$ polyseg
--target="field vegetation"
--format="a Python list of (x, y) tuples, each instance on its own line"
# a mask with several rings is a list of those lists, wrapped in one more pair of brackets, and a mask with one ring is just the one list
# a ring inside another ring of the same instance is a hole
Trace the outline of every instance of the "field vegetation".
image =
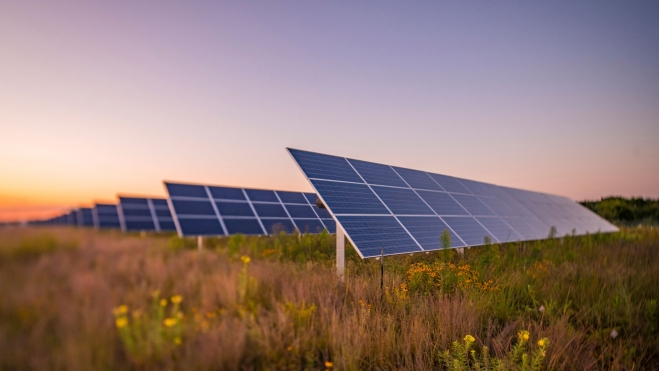
[(463, 256), (452, 250), (384, 258), (384, 289), (380, 288), (380, 260), (360, 260), (352, 248), (348, 246), (345, 284), (336, 279), (334, 267), (335, 237), (327, 234), (207, 239), (204, 252), (196, 250), (196, 241), (169, 235), (137, 235), (69, 228), (10, 228), (0, 229), (0, 370), (367, 370), (400, 369), (615, 370), (659, 369), (659, 231), (650, 227), (622, 228), (621, 233), (578, 237), (568, 236), (530, 243), (492, 244), (467, 250)]
[(650, 225), (659, 226), (659, 200), (647, 198), (606, 197), (598, 201), (584, 201), (580, 203), (595, 212), (604, 218), (619, 225), (633, 226), (640, 225)]

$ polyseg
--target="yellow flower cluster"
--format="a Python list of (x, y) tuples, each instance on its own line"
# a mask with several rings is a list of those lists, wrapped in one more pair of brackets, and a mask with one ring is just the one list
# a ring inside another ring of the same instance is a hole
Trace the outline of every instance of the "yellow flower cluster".
[(538, 261), (534, 262), (533, 266), (527, 269), (526, 274), (532, 278), (537, 279), (535, 278), (540, 278), (545, 277), (549, 274), (550, 270), (553, 266), (552, 262), (547, 260)]
[(241, 257), (242, 262), (245, 264), (249, 263), (251, 260), (251, 258), (249, 256), (245, 255)]
[(525, 330), (521, 330), (523, 331), (518, 332), (518, 338), (523, 342), (525, 342), (529, 340), (530, 336), (529, 332)]
[(446, 280), (450, 277), (454, 277), (455, 287), (465, 291), (474, 289), (482, 291), (488, 291), (497, 289), (492, 280), (485, 281), (481, 281), (479, 277), (479, 273), (471, 268), (469, 264), (458, 265), (451, 263), (436, 262), (431, 265), (423, 263), (412, 264), (406, 273), (408, 282), (433, 286), (441, 289)]
[(466, 335), (464, 338), (464, 341), (468, 343), (472, 343), (475, 342), (475, 338), (474, 337), (470, 335)]

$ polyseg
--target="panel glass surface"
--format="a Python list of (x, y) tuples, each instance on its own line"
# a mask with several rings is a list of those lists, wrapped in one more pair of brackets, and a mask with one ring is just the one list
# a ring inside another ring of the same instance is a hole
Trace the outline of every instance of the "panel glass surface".
[(400, 215), (434, 215), (434, 212), (428, 206), (413, 190), (409, 189), (376, 186), (372, 186), (373, 191), (376, 193), (393, 214)]
[(474, 246), (483, 245), (485, 240), (484, 239), (487, 235), (491, 240), (496, 242), (491, 233), (487, 231), (472, 217), (444, 217), (442, 218), (461, 239), (469, 246)]
[[(530, 240), (546, 238), (552, 225), (561, 233), (566, 232), (572, 233), (573, 228), (578, 235), (590, 231), (616, 231), (617, 228), (573, 201), (565, 197), (515, 189), (438, 174), (304, 151), (289, 149), (292, 156), (333, 215), (337, 218), (348, 236), (363, 257), (380, 255), (376, 249), (387, 243), (381, 236), (394, 233), (395, 237), (389, 245), (394, 247), (387, 249), (390, 254), (419, 251), (422, 247), (436, 250), (442, 221), (447, 224), (457, 247), (483, 245), (485, 235), (493, 241), (505, 241)], [(325, 211), (313, 208), (320, 216)], [(345, 164), (352, 164), (354, 169), (348, 169)], [(410, 235), (418, 237), (418, 245)], [(402, 228), (407, 237), (400, 233)]]
[(438, 217), (434, 216), (426, 217), (410, 217), (402, 216), (397, 218), (412, 235), (421, 246), (426, 250), (434, 250), (441, 249), (440, 237), (445, 230), (447, 230), (451, 237), (451, 242), (450, 247), (460, 247), (464, 245), (457, 235)]
[(404, 179), (411, 188), (419, 189), (424, 190), (429, 190), (444, 191), (427, 173), (420, 171), (408, 169), (397, 167), (393, 167), (396, 172)]
[(354, 243), (354, 245), (359, 247), (359, 251), (364, 258), (380, 256), (382, 247), (384, 250), (384, 254), (388, 255), (423, 251), (421, 249), (400, 224), (393, 216), (337, 216), (338, 221), (346, 232), (350, 231), (349, 237)]
[(433, 192), (420, 190), (416, 191), (434, 211), (437, 214), (441, 216), (450, 216), (469, 215), (469, 213), (452, 198), (448, 193), (442, 192)]
[(325, 202), (332, 204), (332, 210), (335, 214), (391, 214), (387, 209), (367, 185), (318, 180), (312, 180), (313, 184), (320, 194)]
[(497, 215), (491, 210), (482, 202), (475, 196), (458, 194), (453, 194), (452, 197), (464, 208), (473, 216), (492, 216)]
[[(177, 195), (169, 194), (173, 215), (167, 210), (169, 220), (158, 219), (163, 231), (177, 221), (180, 236), (243, 234), (256, 235), (272, 234), (281, 231), (292, 234), (296, 226), (315, 234), (325, 229), (321, 217), (332, 218), (326, 210), (320, 210), (313, 204), (318, 197), (314, 194), (306, 194), (298, 192), (235, 188), (206, 185), (195, 185), (185, 184), (183, 188), (171, 183), (166, 183), (166, 189), (176, 189)], [(208, 189), (211, 195), (191, 192), (190, 189)], [(150, 211), (147, 205), (140, 210), (148, 216)], [(156, 214), (161, 214), (160, 210), (156, 208)], [(216, 221), (212, 223), (207, 220)], [(199, 222), (200, 226), (194, 224)]]
[(377, 164), (358, 160), (348, 160), (353, 166), (358, 173), (363, 178), (366, 183), (376, 185), (384, 185), (407, 188), (408, 186), (390, 166)]

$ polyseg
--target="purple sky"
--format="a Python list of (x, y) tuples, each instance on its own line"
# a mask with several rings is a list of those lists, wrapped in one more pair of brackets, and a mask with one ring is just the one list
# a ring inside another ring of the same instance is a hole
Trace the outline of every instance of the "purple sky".
[(0, 4), (0, 220), (25, 217), (99, 200), (114, 200), (117, 193), (165, 195), (162, 179), (263, 188), (311, 190), (306, 180), (285, 151), (286, 146), (436, 172), (514, 187), (590, 199), (611, 195), (659, 197), (659, 2), (494, 2), (486, 4), (471, 2), (290, 2), (134, 1), (17, 1)]

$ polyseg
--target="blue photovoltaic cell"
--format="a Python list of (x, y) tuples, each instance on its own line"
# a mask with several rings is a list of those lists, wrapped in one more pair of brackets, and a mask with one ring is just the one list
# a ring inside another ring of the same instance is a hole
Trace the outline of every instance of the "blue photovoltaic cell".
[(150, 209), (146, 208), (139, 208), (141, 209), (135, 208), (124, 208), (123, 212), (124, 216), (141, 216), (145, 217), (152, 218), (152, 215)]
[(323, 219), (320, 221), (322, 221), (329, 233), (336, 233), (336, 221), (335, 223), (334, 219)]
[(471, 193), (481, 196), (493, 196), (493, 193), (490, 187), (496, 187), (496, 186), (474, 181), (462, 179), (459, 179), (459, 182), (468, 189), (469, 189)]
[(292, 205), (288, 204), (290, 205), (285, 205), (288, 212), (292, 218), (312, 218), (316, 219), (320, 223), (316, 214), (310, 205)]
[(471, 194), (471, 192), (459, 182), (456, 178), (439, 174), (432, 173), (428, 173), (430, 177), (438, 183), (445, 191), (449, 192), (453, 192)]
[(452, 198), (448, 193), (442, 192), (435, 192), (418, 190), (417, 192), (421, 197), (438, 215), (443, 216), (448, 215), (452, 216), (465, 215), (469, 215), (469, 213)]
[(321, 209), (314, 205), (312, 205), (313, 210), (315, 211), (318, 216), (322, 219), (330, 219), (332, 218), (331, 215), (327, 209)]
[(475, 196), (458, 194), (453, 194), (452, 197), (472, 215), (475, 216), (494, 216), (495, 214), (482, 202)]
[(494, 235), (499, 242), (512, 242), (524, 239), (518, 234), (506, 223), (498, 217), (477, 217), (476, 219), (490, 232)]
[(172, 203), (178, 214), (185, 215), (216, 215), (212, 205), (210, 201), (196, 201), (172, 200)]
[(223, 235), (224, 233), (220, 224), (217, 219), (186, 219), (179, 219), (179, 224), (182, 229), (186, 231), (188, 235), (205, 236), (212, 236)]
[(272, 202), (280, 203), (276, 195), (274, 191), (267, 190), (263, 190), (245, 189), (246, 193), (251, 201)]
[(117, 205), (111, 204), (96, 204), (93, 210), (94, 218), (94, 223), (96, 228), (120, 228), (120, 222), (117, 207)]
[(93, 219), (92, 210), (91, 208), (82, 208), (78, 209), (78, 224), (79, 226), (88, 227), (93, 227), (94, 225)]
[(171, 219), (171, 212), (167, 209), (154, 208), (155, 212), (158, 217), (170, 217)]
[(262, 204), (254, 203), (253, 205), (259, 217), (263, 218), (264, 217), (276, 217), (287, 218), (288, 216), (285, 211), (281, 204)]
[(208, 198), (207, 192), (203, 186), (195, 185), (183, 184), (165, 183), (168, 192), (170, 196), (182, 196), (187, 197)]
[(308, 201), (309, 203), (313, 205), (318, 200), (318, 196), (316, 194), (310, 193), (304, 193), (304, 195)]
[(209, 189), (211, 194), (214, 199), (231, 200), (237, 200), (246, 201), (246, 199), (242, 189), (238, 188), (221, 187), (215, 186), (210, 186)]
[(358, 173), (364, 180), (367, 184), (384, 185), (408, 188), (406, 183), (402, 180), (390, 166), (377, 164), (358, 160), (348, 160), (353, 166)]
[(166, 199), (157, 199), (151, 198), (152, 204), (153, 202), (154, 207), (159, 208), (164, 208), (168, 210), (169, 210), (169, 206)]
[[(483, 245), (485, 235), (493, 241), (511, 241), (547, 238), (551, 226), (555, 226), (559, 234), (574, 232), (580, 234), (595, 230), (610, 232), (617, 231), (617, 228), (584, 207), (565, 197), (503, 187), (491, 184), (409, 169), (304, 151), (288, 149), (317, 192), (363, 257), (379, 255), (376, 245), (394, 246), (386, 254), (392, 254), (419, 251), (419, 245), (409, 243), (408, 239), (401, 235), (399, 227), (417, 237), (420, 245), (432, 250), (436, 249), (442, 221), (448, 225), (453, 241), (461, 241), (453, 247)], [(329, 211), (313, 208), (323, 220), (329, 217)], [(397, 236), (390, 244), (382, 236), (393, 233)], [(355, 170), (346, 168), (345, 164), (352, 164)], [(310, 204), (316, 200), (311, 195)]]
[(444, 222), (440, 218), (435, 216), (425, 217), (413, 217), (399, 216), (399, 220), (425, 250), (436, 250), (441, 248), (440, 237), (444, 230), (447, 230), (451, 237), (451, 243), (450, 247), (459, 247), (464, 246), (456, 234), (452, 232)]
[[(317, 234), (318, 227), (324, 228), (320, 218), (325, 217), (332, 218), (326, 210), (319, 210), (314, 204), (317, 198), (316, 194), (307, 194), (297, 192), (251, 189), (184, 184), (180, 188), (178, 184), (166, 183), (166, 188), (175, 190), (177, 195), (169, 194), (173, 215), (167, 210), (168, 220), (159, 219), (162, 230), (177, 219), (180, 236), (241, 234), (262, 235), (282, 231), (289, 233), (293, 232), (296, 226)], [(150, 211), (148, 205), (143, 207), (143, 212), (149, 216)], [(193, 194), (195, 189), (201, 189), (205, 192)], [(157, 214), (165, 213), (166, 209), (156, 210)], [(299, 221), (301, 225), (294, 224), (293, 220)], [(221, 228), (223, 224), (227, 232)]]
[(155, 230), (155, 226), (152, 220), (147, 220), (141, 221), (135, 220), (133, 221), (127, 221), (126, 224), (126, 230), (129, 231), (142, 231)]
[(321, 221), (317, 219), (293, 219), (301, 234), (302, 233), (318, 233), (322, 232), (325, 228)]
[(255, 217), (254, 213), (251, 207), (247, 202), (220, 202), (216, 201), (216, 205), (220, 214), (224, 217), (232, 216), (236, 216)]
[(261, 235), (265, 234), (264, 233), (257, 219), (234, 219), (224, 218), (224, 222), (229, 234)]
[(434, 215), (434, 213), (418, 195), (413, 190), (409, 189), (376, 186), (372, 186), (373, 191), (377, 194), (387, 207), (396, 215)]
[(465, 243), (469, 246), (476, 246), (484, 244), (484, 237), (488, 235), (492, 241), (496, 241), (491, 234), (484, 229), (473, 217), (444, 217), (442, 218)]
[(408, 169), (396, 167), (394, 169), (407, 183), (411, 187), (416, 189), (429, 190), (444, 191), (427, 173), (415, 170)]
[(163, 220), (159, 221), (160, 229), (162, 231), (176, 231), (176, 229), (175, 225), (173, 221), (161, 221)]
[(289, 149), (289, 151), (308, 178), (316, 178), (343, 181), (362, 183), (362, 180), (344, 158), (318, 154), (310, 152)]
[(293, 233), (295, 229), (293, 224), (290, 219), (261, 219), (262, 222), (269, 234), (276, 234), (282, 232)]
[(391, 214), (369, 187), (363, 184), (346, 183), (317, 180), (312, 180), (312, 183), (318, 191), (322, 194), (325, 201), (332, 204), (332, 209), (335, 214), (340, 214), (344, 213), (351, 214)]
[(167, 201), (167, 199), (147, 197), (133, 197), (119, 196), (120, 203), (117, 207), (120, 215), (121, 227), (123, 231), (174, 231), (176, 230)]
[(501, 216), (518, 216), (518, 212), (517, 212), (509, 206), (511, 202), (504, 202), (497, 198), (487, 197), (478, 198), (491, 209), (496, 215)]
[[(302, 193), (297, 192), (293, 192), (277, 191), (277, 194), (281, 200), (282, 203), (289, 204), (308, 204), (307, 200), (306, 199)], [(310, 202), (316, 202), (314, 201), (316, 200), (312, 201)]]
[(363, 257), (375, 257), (381, 255), (381, 248), (384, 248), (384, 254), (387, 255), (422, 251), (419, 247), (393, 216), (337, 216), (338, 221), (346, 232), (350, 231), (349, 237)]

